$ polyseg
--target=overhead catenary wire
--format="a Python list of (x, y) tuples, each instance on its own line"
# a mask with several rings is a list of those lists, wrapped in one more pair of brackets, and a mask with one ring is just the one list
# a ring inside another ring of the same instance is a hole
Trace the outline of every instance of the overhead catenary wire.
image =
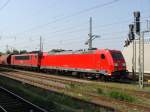
[[(111, 37), (106, 38), (109, 34), (110, 35), (116, 36), (114, 35), (118, 36), (120, 34), (125, 33), (128, 31), (126, 30), (119, 30), (121, 31), (112, 32), (102, 33), (101, 36), (104, 37), (103, 39), (106, 40), (104, 39), (108, 40), (106, 39), (111, 40), (114, 39), (112, 37), (110, 38)], [(64, 42), (76, 40), (77, 37), (75, 37), (71, 38), (73, 37), (69, 38), (71, 37), (61, 40), (63, 39), (61, 39), (57, 41), (55, 41), (56, 43), (60, 41), (66, 41)], [(14, 43), (16, 47), (16, 45), (19, 46), (17, 45), (21, 46), (20, 45), (22, 46), (24, 42), (25, 43), (25, 41), (17, 43)], [(32, 38), (32, 42), (35, 43), (35, 41), (40, 41), (38, 39), (34, 39), (34, 41)], [(52, 42), (52, 40), (50, 41), (45, 40), (47, 41), (43, 43), (45, 44), (46, 43)], [(31, 40), (30, 42), (26, 42), (27, 43), (31, 44)], [(81, 39), (81, 38), (80, 36), (80, 41)], [(84, 38), (82, 38), (82, 39), (86, 39)], [(120, 37), (121, 37), (121, 36), (120, 35)], [(84, 40), (84, 41), (85, 41), (86, 40)], [(12, 42), (11, 41), (11, 43), (12, 43)], [(13, 44), (12, 45), (13, 47)], [(2, 46), (2, 45), (1, 44), (1, 46)]]
[[(51, 34), (51, 36), (55, 37), (53, 36), (56, 35), (56, 34), (64, 32), (64, 33), (69, 34), (75, 32), (81, 31), (85, 31), (88, 29), (84, 27), (82, 28), (75, 29), (74, 25), (73, 27), (72, 25), (71, 27), (58, 30), (52, 31), (51, 33), (51, 31), (47, 33), (48, 35)], [(94, 25), (94, 30), (99, 29), (104, 29), (104, 31), (107, 27), (115, 25), (118, 25), (130, 22), (132, 20), (130, 19), (126, 19), (124, 20), (115, 22), (106, 24), (99, 25), (95, 27)], [(145, 18), (149, 18), (150, 16), (147, 16), (143, 17), (143, 20)], [(72, 31), (68, 31), (71, 30), (71, 29), (73, 28), (73, 30)], [(44, 33), (40, 33), (39, 35), (43, 34)], [(37, 37), (37, 34), (34, 35)], [(34, 36), (33, 34), (32, 36)]]
[[(83, 10), (83, 12), (85, 11), (86, 12), (91, 9), (93, 10), (93, 8), (96, 9), (94, 8), (99, 8), (100, 7), (109, 5), (113, 3), (118, 2), (118, 0), (114, 0), (103, 4), (100, 4), (96, 6), (94, 6), (90, 8)], [(67, 15), (70, 16), (71, 16), (77, 13), (77, 14), (82, 12), (82, 11), (78, 11), (80, 12), (77, 12), (71, 15)], [(56, 30), (56, 33), (59, 33), (59, 31), (57, 32)], [(57, 18), (61, 20), (60, 21), (63, 19)], [(66, 15), (65, 17), (67, 17)], [(56, 18), (56, 20), (57, 20), (57, 19)], [(44, 25), (44, 24), (43, 23), (43, 25)], [(101, 27), (102, 27), (102, 26), (101, 25)], [(62, 29), (62, 31), (63, 31), (63, 30)], [(41, 35), (41, 34), (40, 33), (40, 35)]]
[[(124, 20), (122, 21), (116, 22), (103, 25), (98, 26), (97, 28), (100, 27), (101, 28), (102, 26), (102, 28), (107, 26), (118, 25), (120, 23), (124, 23), (128, 22), (128, 20)], [(71, 33), (76, 32), (76, 31), (69, 31), (71, 32), (67, 32), (67, 34)], [(21, 42), (17, 43), (14, 44), (18, 44), (16, 45), (21, 44), (22, 44), (22, 42), (20, 43)], [(61, 32), (61, 29), (60, 31), (56, 31), (57, 33)], [(81, 30), (80, 28), (79, 30), (76, 30), (78, 31), (82, 31)], [(34, 42), (38, 40), (36, 39), (35, 39)], [(104, 33), (106, 35), (109, 33)], [(146, 18), (148, 17), (144, 17), (142, 18)], [(83, 30), (85, 30), (84, 28)], [(51, 39), (50, 37), (49, 39)], [(87, 29), (87, 28), (86, 27), (86, 29)], [(66, 32), (66, 29), (65, 30)], [(62, 29), (62, 31), (63, 31), (63, 30)], [(111, 33), (110, 32), (110, 34), (111, 34)], [(24, 43), (24, 42), (23, 41), (23, 43)]]
[[(71, 15), (66, 16), (61, 18), (59, 18), (55, 20), (41, 25), (33, 27), (33, 28), (25, 30), (25, 31), (15, 34), (17, 35), (15, 36), (23, 34), (27, 32), (29, 32), (36, 29), (40, 29), (44, 27), (45, 26), (56, 23), (56, 22), (61, 21), (70, 17), (72, 17), (78, 15), (78, 14), (90, 11), (91, 8), (91, 10), (96, 8), (100, 8), (103, 6), (106, 6), (114, 3), (120, 0), (113, 0), (113, 1), (106, 3), (102, 4), (89, 8), (82, 11), (77, 12)], [(108, 23), (108, 25), (109, 25), (109, 24)], [(111, 25), (111, 24), (110, 23), (110, 25)], [(100, 6), (101, 6), (101, 7), (100, 7)]]
[[(113, 34), (116, 35), (116, 34), (125, 32), (127, 31), (116, 31), (118, 32), (105, 33), (101, 34), (104, 35), (109, 35)], [(16, 45), (20, 44), (18, 45), (22, 45), (23, 44), (19, 42), (18, 44), (16, 43), (14, 44)], [(106, 27), (107, 25), (111, 25), (115, 24), (116, 26), (116, 22), (112, 24), (107, 24)], [(107, 39), (110, 40), (112, 40), (112, 38)], [(128, 21), (124, 21), (123, 22), (127, 22)], [(35, 43), (36, 40), (38, 39), (34, 40)], [(117, 23), (121, 23), (122, 21), (120, 22)], [(64, 41), (67, 41), (68, 41), (68, 38), (67, 40)], [(69, 39), (69, 42), (70, 40), (72, 39)], [(65, 40), (61, 40), (63, 41)], [(103, 26), (104, 28), (104, 25)], [(68, 31), (68, 33), (69, 33), (69, 32)], [(70, 33), (71, 33), (71, 32), (70, 31)]]
[(99, 8), (109, 5), (110, 5), (116, 2), (121, 1), (119, 0), (115, 0), (102, 4), (97, 5), (90, 8), (85, 9), (80, 11), (67, 16), (60, 18), (55, 19), (54, 21), (48, 22), (47, 23), (36, 26), (30, 29), (28, 29), (22, 32), (17, 33), (16, 36), (19, 35), (23, 34), (27, 32), (30, 32), (37, 29), (41, 29), (46, 26), (49, 25), (56, 23), (60, 21), (62, 21), (69, 18), (76, 16), (89, 11)]
[[(69, 31), (67, 32), (68, 34), (74, 32), (74, 31), (71, 31), (69, 32)], [(62, 32), (63, 30), (62, 31), (56, 31), (56, 33)], [(109, 23), (108, 26), (109, 26)], [(54, 36), (54, 37), (56, 37)], [(20, 44), (22, 44), (20, 43)], [(116, 24), (116, 23), (115, 23)], [(111, 25), (111, 24), (110, 24)], [(101, 27), (102, 27), (102, 26)], [(79, 29), (80, 30), (80, 29)], [(76, 31), (75, 31), (76, 32)], [(35, 41), (35, 40), (34, 40)]]
[[(63, 31), (65, 35), (77, 33), (76, 32), (86, 31), (89, 29), (82, 27), (84, 28), (79, 28), (72, 31), (67, 31), (70, 30), (71, 27), (65, 29), (54, 31), (55, 32), (50, 32), (49, 31), (48, 36), (50, 33), (51, 35), (50, 36), (52, 37), (49, 38), (49, 35), (47, 40), (54, 38), (55, 38), (55, 35), (58, 35), (56, 34), (61, 33), (61, 35)], [(127, 23), (131, 20), (129, 19), (127, 19), (122, 21), (110, 23), (101, 25), (94, 27), (94, 30), (101, 28), (100, 29), (108, 30), (109, 29), (105, 29), (109, 26), (118, 25), (122, 24)], [(100, 35), (105, 35), (103, 34), (107, 35), (109, 33), (105, 33)], [(35, 39), (34, 42), (39, 40)], [(142, 18), (146, 18), (148, 17), (144, 17)], [(120, 32), (119, 30), (118, 32)], [(111, 32), (110, 34), (112, 34)]]
[[(114, 31), (114, 32), (107, 32), (107, 33), (103, 33), (101, 35), (102, 37), (107, 35), (116, 35), (127, 32), (127, 30), (120, 30), (120, 31), (116, 31), (116, 32)], [(71, 38), (66, 38), (66, 39), (61, 40), (61, 41), (72, 41), (72, 40), (76, 40), (76, 38), (75, 37), (72, 38), (72, 37)], [(14, 43), (15, 45), (19, 45), (19, 46), (26, 42), (20, 42), (18, 43), (18, 42), (17, 43)], [(40, 41), (38, 39), (35, 39), (32, 41), (33, 42), (35, 43), (36, 41)], [(47, 40), (49, 40), (49, 37), (46, 41), (45, 43), (49, 43), (49, 41), (47, 41)], [(111, 38), (107, 38), (111, 40)], [(58, 41), (56, 41), (56, 44)], [(26, 43), (28, 43), (27, 41)], [(85, 39), (85, 38), (82, 38)], [(80, 37), (81, 38), (81, 37)], [(51, 39), (51, 38), (50, 38)], [(104, 39), (104, 38), (103, 39)], [(106, 38), (105, 38), (106, 39)], [(51, 40), (52, 41), (52, 40)], [(60, 40), (59, 41), (60, 41)], [(84, 40), (85, 41), (85, 40)], [(30, 43), (31, 43), (31, 42)]]
[[(55, 43), (50, 44), (48, 43), (44, 45), (47, 46), (48, 44), (49, 48), (47, 49), (58, 48), (62, 47), (63, 49), (64, 46), (73, 45), (78, 43), (79, 45), (79, 43), (83, 45), (85, 40), (81, 40), (83, 39), (79, 40), (76, 40), (68, 42), (69, 41), (62, 41)], [(107, 38), (102, 39), (104, 40), (103, 41), (99, 41), (99, 42), (103, 42), (106, 41), (105, 45), (107, 42), (108, 46), (111, 42), (112, 45), (112, 40), (113, 38), (113, 42), (115, 45), (117, 41), (117, 45), (119, 40), (120, 43), (124, 42), (125, 37), (124, 39), (123, 37), (125, 36), (118, 36), (120, 37), (116, 36), (111, 39)], [(21, 48), (17, 50), (25, 49), (23, 50), (28, 50), (29, 46), (30, 45), (23, 45), (18, 48)], [(32, 50), (30, 48), (31, 51), (35, 50), (38, 50), (38, 46), (40, 45), (36, 44), (34, 45), (32, 45)], [(18, 49), (15, 47), (13, 47), (13, 49)], [(59, 46), (59, 47), (56, 46), (60, 45)], [(56, 47), (51, 47), (54, 46)]]
[(7, 0), (0, 8), (0, 12), (2, 10), (9, 4), (10, 0)]
[[(51, 45), (55, 45), (57, 48), (57, 45), (64, 45), (71, 44), (72, 46), (72, 43), (78, 44), (77, 43), (79, 44), (79, 42), (82, 43), (84, 43), (85, 39), (84, 38), (79, 40), (75, 39), (66, 40), (64, 41), (65, 40), (60, 40), (54, 43), (53, 42), (50, 44), (48, 43), (50, 42), (46, 42), (43, 44), (47, 45), (51, 46)], [(112, 41), (113, 38), (113, 41), (116, 40), (114, 41), (118, 40), (122, 40), (122, 37), (125, 37), (123, 35), (121, 36), (115, 36), (110, 39), (108, 36), (106, 39), (106, 37), (101, 40), (108, 41)], [(28, 48), (29, 45), (26, 45), (20, 44), (19, 48), (20, 47)], [(40, 45), (36, 44), (34, 45), (38, 46)], [(98, 41), (101, 42), (103, 41)], [(32, 46), (33, 48), (33, 43)], [(81, 38), (81, 37), (80, 36), (80, 38)], [(124, 42), (124, 39), (123, 40)], [(29, 42), (29, 44), (30, 44), (30, 43)]]
[[(59, 43), (54, 43), (49, 46), (49, 50), (50, 49), (53, 47), (50, 46), (56, 46), (54, 47), (52, 48), (58, 48), (57, 46), (59, 45), (59, 49), (62, 45), (63, 48), (65, 44), (65, 46), (76, 44), (79, 43), (83, 45), (85, 43), (83, 41), (85, 40), (73, 40), (75, 41), (67, 42), (62, 42), (61, 44)], [(124, 41), (120, 38), (115, 38), (113, 40), (115, 45), (117, 41), (117, 44), (119, 40), (121, 43)], [(106, 39), (103, 40), (107, 42), (106, 43), (110, 44), (111, 42), (112, 44), (112, 40)], [(28, 45), (23, 46), (25, 45), (21, 46), (20, 50), (21, 49), (28, 49)], [(35, 45), (35, 49), (39, 50), (38, 49), (38, 45)], [(120, 41), (121, 39), (122, 41)], [(101, 40), (100, 42), (102, 42)], [(33, 48), (32, 50), (34, 50)], [(49, 44), (48, 43), (48, 45), (49, 45)], [(32, 46), (33, 46), (33, 45), (32, 44)], [(46, 46), (46, 45), (45, 44), (45, 46)]]
[(119, 1), (120, 0), (114, 0), (101, 4), (99, 4), (95, 6), (82, 10), (74, 13), (61, 18), (55, 19), (54, 21), (48, 22), (44, 24), (39, 25), (26, 30), (22, 32), (16, 34), (16, 35), (20, 35), (25, 33), (28, 32), (32, 31), (33, 30), (40, 29), (48, 25), (53, 24), (60, 21), (73, 17), (79, 15), (83, 13), (88, 12), (95, 9), (104, 7), (115, 3)]

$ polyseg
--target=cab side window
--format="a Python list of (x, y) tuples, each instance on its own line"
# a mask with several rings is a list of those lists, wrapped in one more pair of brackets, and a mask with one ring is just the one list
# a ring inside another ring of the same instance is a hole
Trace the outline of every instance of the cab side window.
[(37, 55), (35, 55), (35, 60), (37, 57)]
[(101, 54), (101, 59), (105, 59), (105, 55), (103, 54)]

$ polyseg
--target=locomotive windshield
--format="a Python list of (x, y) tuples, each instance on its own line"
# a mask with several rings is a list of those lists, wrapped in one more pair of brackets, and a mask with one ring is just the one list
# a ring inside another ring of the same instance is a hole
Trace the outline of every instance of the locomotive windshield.
[(111, 52), (111, 54), (114, 60), (115, 59), (123, 59), (123, 55), (121, 53)]

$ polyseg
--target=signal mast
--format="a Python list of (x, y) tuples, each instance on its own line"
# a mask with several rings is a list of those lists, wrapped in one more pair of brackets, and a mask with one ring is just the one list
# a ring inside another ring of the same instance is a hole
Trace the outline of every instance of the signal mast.
[(89, 48), (87, 49), (91, 50), (93, 48), (92, 45), (93, 40), (97, 38), (101, 38), (100, 37), (99, 35), (93, 35), (92, 32), (92, 17), (90, 17), (89, 26), (90, 24), (89, 31), (89, 35), (88, 33), (89, 38), (85, 43), (85, 45), (89, 45)]

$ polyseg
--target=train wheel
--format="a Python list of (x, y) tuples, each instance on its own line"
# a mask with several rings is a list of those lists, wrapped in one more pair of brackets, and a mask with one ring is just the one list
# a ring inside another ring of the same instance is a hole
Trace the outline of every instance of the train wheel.
[(101, 77), (100, 75), (100, 80), (105, 82), (108, 81), (107, 77), (103, 75)]

